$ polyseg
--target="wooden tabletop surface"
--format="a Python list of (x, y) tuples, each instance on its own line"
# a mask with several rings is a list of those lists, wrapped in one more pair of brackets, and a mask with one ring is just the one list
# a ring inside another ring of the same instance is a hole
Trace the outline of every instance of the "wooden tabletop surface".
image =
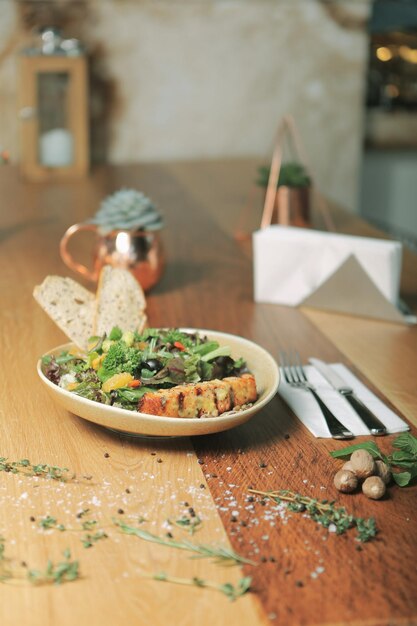
[[(149, 439), (128, 437), (89, 423), (55, 405), (39, 381), (35, 368), (38, 356), (67, 340), (32, 299), (33, 288), (49, 274), (72, 275), (59, 258), (58, 242), (68, 226), (92, 215), (103, 197), (124, 186), (142, 190), (156, 201), (165, 217), (166, 270), (161, 281), (147, 296), (150, 325), (207, 328), (234, 333), (255, 341), (276, 356), (281, 346), (296, 346), (305, 361), (310, 356), (345, 363), (411, 424), (416, 425), (417, 328), (307, 309), (253, 303), (250, 241), (237, 241), (232, 235), (253, 187), (258, 162), (244, 161), (137, 165), (98, 168), (86, 181), (32, 184), (21, 181), (14, 167), (0, 168), (0, 340), (1, 344), (0, 456), (13, 461), (24, 459), (68, 469), (77, 476), (65, 482), (4, 471), (0, 473), (0, 571), (9, 568), (17, 577), (0, 584), (0, 624), (32, 626), (183, 625), (319, 625), (386, 626), (417, 624), (416, 519), (416, 487), (389, 487), (389, 495), (382, 501), (367, 500), (362, 494), (342, 495), (333, 488), (333, 474), (341, 464), (328, 454), (346, 443), (313, 438), (278, 396), (248, 423), (224, 433), (192, 439)], [(375, 517), (379, 531), (376, 540), (359, 545), (354, 530), (338, 536), (300, 514), (277, 509), (248, 492), (249, 486), (262, 491), (287, 489), (319, 499), (335, 500), (357, 517)], [(204, 559), (190, 559), (187, 552), (119, 532), (119, 521), (166, 539), (169, 532), (179, 541), (229, 547), (255, 563), (229, 567)], [(80, 578), (66, 584), (37, 586), (25, 580), (26, 571), (64, 561), (67, 548), (79, 565)], [(187, 581), (197, 577), (217, 585), (238, 583), (245, 576), (252, 576), (251, 591), (233, 602), (217, 589), (152, 580), (146, 577), (162, 571)], [(417, 304), (417, 260), (409, 253), (405, 258), (402, 288), (409, 303)], [(375, 234), (359, 220), (332, 208), (340, 232)], [(195, 535), (167, 523), (190, 514), (190, 507), (203, 520)], [(80, 529), (85, 520), (98, 521), (90, 534), (102, 529), (107, 536), (84, 548), (87, 531)], [(249, 231), (260, 222), (260, 199), (257, 195), (246, 225)], [(80, 236), (76, 253), (88, 260), (90, 242)], [(41, 528), (47, 515), (55, 518), (66, 530)], [(393, 435), (377, 440), (383, 451), (390, 451)]]

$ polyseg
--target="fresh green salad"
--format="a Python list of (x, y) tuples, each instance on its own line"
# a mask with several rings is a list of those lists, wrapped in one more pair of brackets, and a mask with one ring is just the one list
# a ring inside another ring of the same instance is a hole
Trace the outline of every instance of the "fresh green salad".
[(227, 376), (238, 376), (247, 371), (246, 364), (243, 359), (232, 359), (230, 348), (197, 333), (188, 333), (175, 329), (147, 329), (141, 334), (133, 332), (124, 332), (116, 326), (107, 336), (90, 338), (87, 354), (74, 349), (55, 356), (47, 355), (42, 358), (42, 371), (50, 381), (80, 396), (102, 403), (137, 411), (138, 400), (146, 393), (173, 387), (179, 384), (221, 379)]

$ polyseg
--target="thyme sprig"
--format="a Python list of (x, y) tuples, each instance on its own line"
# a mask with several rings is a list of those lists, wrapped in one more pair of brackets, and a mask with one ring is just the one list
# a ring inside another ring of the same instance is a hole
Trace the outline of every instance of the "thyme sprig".
[(130, 526), (119, 520), (113, 520), (124, 534), (134, 535), (144, 540), (174, 548), (188, 551), (194, 554), (193, 558), (209, 558), (213, 559), (215, 563), (219, 563), (232, 565), (239, 564), (248, 564), (255, 565), (255, 563), (238, 554), (231, 549), (220, 546), (212, 546), (205, 544), (195, 544), (187, 540), (177, 540), (168, 538), (160, 537), (140, 528)]
[(353, 527), (356, 527), (357, 533), (357, 540), (361, 542), (365, 542), (369, 541), (375, 537), (378, 531), (374, 517), (367, 519), (356, 517), (347, 513), (345, 507), (335, 507), (335, 501), (322, 500), (322, 501), (287, 490), (267, 491), (261, 491), (253, 489), (247, 491), (269, 499), (277, 503), (284, 501), (288, 502), (288, 510), (295, 512), (304, 513), (314, 521), (328, 529), (333, 524), (336, 534), (343, 534)]
[(64, 531), (68, 529), (62, 524), (58, 523), (57, 519), (53, 517), (48, 515), (48, 516), (44, 517), (39, 520), (38, 525), (41, 528), (45, 530), (54, 529), (61, 531)]
[(101, 530), (98, 531), (93, 534), (87, 532), (85, 536), (83, 536), (81, 540), (84, 548), (88, 548), (92, 547), (95, 543), (103, 539), (109, 538), (105, 531)]
[(58, 585), (67, 582), (73, 581), (79, 578), (79, 564), (78, 560), (72, 561), (69, 549), (66, 549), (63, 554), (64, 560), (55, 564), (49, 559), (45, 570), (29, 569), (27, 575), (28, 580), (33, 584), (38, 585), (53, 584)]
[(159, 581), (191, 586), (195, 586), (201, 588), (210, 588), (222, 593), (232, 601), (234, 601), (249, 591), (251, 586), (252, 580), (251, 576), (244, 577), (239, 580), (236, 585), (228, 582), (223, 584), (220, 584), (197, 577), (185, 578), (171, 576), (162, 571), (154, 574), (143, 574), (144, 577)]
[(0, 471), (16, 474), (23, 474), (29, 476), (36, 476), (64, 482), (75, 478), (75, 475), (69, 476), (69, 469), (47, 464), (33, 464), (27, 459), (22, 459), (18, 461), (11, 461), (6, 457), (0, 457)]
[(93, 519), (90, 520), (86, 519), (81, 519), (89, 512), (88, 508), (76, 516), (81, 520), (79, 527), (74, 527), (66, 526), (58, 522), (56, 518), (49, 515), (44, 517), (39, 520), (38, 525), (41, 528), (45, 530), (58, 530), (62, 532), (66, 531), (73, 532), (86, 532), (81, 538), (81, 541), (84, 548), (89, 548), (99, 541), (109, 537), (103, 529), (97, 530), (94, 533), (90, 532), (96, 529), (98, 524), (97, 520)]
[(49, 559), (44, 570), (32, 569), (26, 569), (26, 567), (13, 567), (11, 560), (5, 556), (5, 539), (0, 536), (0, 583), (22, 584), (26, 581), (32, 584), (38, 585), (53, 584), (58, 585), (67, 582), (71, 582), (79, 578), (79, 562), (71, 560), (71, 554), (69, 548), (63, 552), (64, 560), (55, 564)]

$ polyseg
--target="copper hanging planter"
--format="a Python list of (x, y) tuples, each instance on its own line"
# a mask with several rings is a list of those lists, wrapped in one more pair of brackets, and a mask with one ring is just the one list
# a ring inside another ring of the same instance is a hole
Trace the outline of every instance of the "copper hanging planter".
[[(292, 116), (285, 116), (278, 127), (274, 141), (274, 146), (270, 168), (260, 167), (259, 172), (262, 179), (257, 181), (257, 186), (265, 187), (265, 193), (261, 221), (259, 227), (263, 229), (273, 224), (306, 228), (313, 228), (313, 205), (320, 214), (327, 231), (332, 232), (336, 231), (335, 225), (328, 209), (327, 202), (314, 183), (314, 178), (300, 137)], [(247, 204), (238, 221), (234, 236), (239, 241), (250, 240), (251, 234), (242, 226), (250, 213), (255, 187), (251, 191), (252, 199)], [(296, 157), (294, 161), (283, 162), (283, 140), (286, 135), (293, 147)]]
[[(307, 159), (297, 130), (294, 121), (291, 116), (285, 116), (277, 131), (271, 165), (269, 172), (262, 217), (260, 227), (265, 228), (271, 224), (278, 224), (288, 226), (296, 226), (306, 228), (312, 227), (310, 209), (313, 186), (313, 178), (307, 165)], [(283, 163), (282, 154), (282, 141), (286, 131), (292, 141), (299, 160), (299, 168), (305, 172), (305, 180), (299, 185), (289, 185), (280, 183), (281, 174), (288, 163)], [(335, 229), (323, 198), (315, 188), (315, 196), (329, 232)]]
[(273, 208), (273, 212), (270, 223), (288, 226), (296, 226), (305, 228), (310, 226), (310, 187), (291, 187), (282, 185), (278, 187), (275, 199), (275, 203)]

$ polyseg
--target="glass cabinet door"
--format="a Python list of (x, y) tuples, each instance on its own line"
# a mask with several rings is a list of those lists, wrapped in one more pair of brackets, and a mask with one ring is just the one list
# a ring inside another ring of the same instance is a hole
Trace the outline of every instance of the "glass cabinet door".
[(38, 159), (41, 166), (48, 167), (68, 167), (74, 162), (74, 140), (69, 121), (69, 96), (71, 77), (69, 73), (63, 72), (37, 72), (37, 93), (39, 133), (38, 138)]

